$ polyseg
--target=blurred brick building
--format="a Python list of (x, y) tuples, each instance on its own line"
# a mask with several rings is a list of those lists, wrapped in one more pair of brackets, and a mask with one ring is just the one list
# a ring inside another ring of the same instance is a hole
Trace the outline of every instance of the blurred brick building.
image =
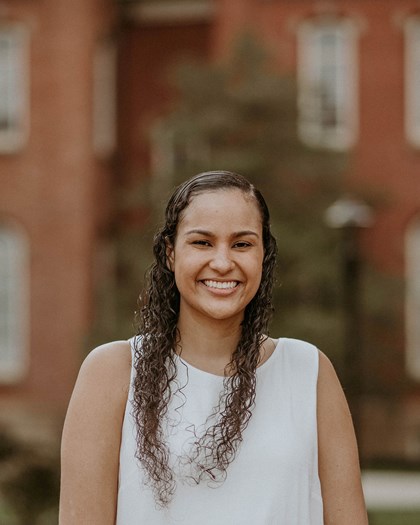
[(4, 419), (27, 423), (33, 432), (43, 429), (53, 414), (61, 420), (80, 364), (83, 341), (92, 317), (93, 269), (94, 241), (107, 208), (106, 188), (110, 180), (108, 160), (113, 148), (115, 119), (107, 99), (114, 100), (108, 79), (112, 73), (113, 2), (105, 0), (6, 0), (0, 2), (0, 417)]
[[(143, 132), (169, 107), (171, 97), (167, 87), (167, 67), (177, 58), (192, 55), (222, 59), (243, 32), (251, 33), (264, 44), (281, 68), (296, 73), (298, 83), (299, 133), (302, 141), (313, 148), (348, 152), (350, 160), (347, 175), (348, 188), (379, 198), (372, 227), (360, 232), (360, 242), (364, 258), (386, 274), (405, 284), (404, 301), (394, 326), (376, 337), (386, 339), (394, 354), (389, 356), (380, 348), (374, 351), (385, 353), (375, 359), (392, 380), (401, 384), (402, 398), (395, 402), (383, 402), (383, 398), (372, 396), (364, 402), (365, 433), (363, 441), (364, 455), (397, 456), (416, 461), (420, 460), (420, 102), (420, 2), (416, 0), (334, 0), (251, 0), (179, 1), (126, 2), (120, 44), (120, 131), (125, 177), (135, 177), (154, 161), (153, 148)], [(165, 144), (164, 172), (172, 154), (170, 145)], [(380, 301), (394, 301), (396, 295), (384, 293)], [(383, 436), (378, 444), (377, 435)]]
[[(366, 258), (391, 275), (406, 280), (405, 308), (401, 311), (399, 349), (406, 367), (403, 373), (413, 384), (395, 413), (374, 404), (366, 410), (383, 437), (382, 454), (395, 450), (410, 459), (420, 460), (420, 202), (420, 2), (416, 0), (171, 0), (120, 1), (118, 18), (112, 0), (43, 0), (2, 0), (0, 6), (0, 307), (0, 378), (0, 408), (4, 414), (12, 404), (33, 411), (63, 414), (82, 355), (83, 341), (91, 322), (98, 242), (110, 219), (109, 198), (118, 182), (113, 174), (113, 164), (118, 163), (118, 177), (129, 180), (149, 171), (154, 158), (145, 131), (170, 107), (173, 97), (167, 82), (168, 67), (181, 57), (219, 58), (228, 50), (240, 32), (249, 31), (257, 36), (284, 68), (297, 73), (299, 92), (299, 131), (302, 141), (315, 148), (349, 152), (351, 160), (348, 175), (350, 187), (380, 188), (387, 204), (377, 210), (373, 227), (363, 233), (361, 240)], [(115, 73), (118, 77), (118, 119), (115, 112)], [(119, 47), (118, 71), (115, 67), (115, 42)], [(117, 155), (114, 136), (118, 136)]]

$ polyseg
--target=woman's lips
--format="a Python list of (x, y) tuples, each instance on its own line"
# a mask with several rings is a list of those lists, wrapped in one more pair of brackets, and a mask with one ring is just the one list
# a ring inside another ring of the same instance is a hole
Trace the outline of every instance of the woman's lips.
[(206, 287), (221, 290), (229, 290), (235, 288), (240, 283), (237, 281), (225, 281), (205, 280), (201, 281), (203, 282), (203, 283)]

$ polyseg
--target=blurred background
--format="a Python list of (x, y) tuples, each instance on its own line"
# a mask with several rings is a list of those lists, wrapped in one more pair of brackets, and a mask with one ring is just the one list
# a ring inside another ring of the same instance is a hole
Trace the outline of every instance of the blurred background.
[(371, 525), (420, 524), (420, 0), (0, 0), (0, 524), (5, 525), (49, 525), (57, 522), (59, 443), (64, 415), (81, 361), (94, 346), (115, 339), (127, 339), (135, 333), (134, 313), (145, 270), (151, 260), (151, 241), (169, 191), (179, 182), (205, 169), (224, 169), (242, 172), (262, 190), (269, 204), (280, 253), (272, 335), (305, 338), (320, 347), (333, 361), (347, 394), (356, 427)]

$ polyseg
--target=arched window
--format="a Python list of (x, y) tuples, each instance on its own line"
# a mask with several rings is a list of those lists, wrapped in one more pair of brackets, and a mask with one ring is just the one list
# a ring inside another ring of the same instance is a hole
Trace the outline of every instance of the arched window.
[(0, 223), (0, 383), (12, 383), (21, 380), (26, 372), (28, 356), (28, 321), (29, 291), (29, 253), (27, 237), (21, 229), (15, 225)]
[(407, 140), (415, 147), (420, 148), (420, 16), (413, 16), (408, 18), (404, 26), (405, 40), (405, 125)]
[(420, 215), (412, 222), (407, 231), (406, 238), (406, 361), (407, 371), (410, 376), (420, 381)]
[(358, 53), (357, 49), (358, 39), (358, 31), (356, 25), (350, 20), (337, 17), (319, 17), (300, 23), (297, 34), (298, 42), (298, 76), (299, 98), (299, 133), (302, 141), (313, 147), (336, 150), (345, 150), (354, 145), (357, 136), (358, 114)]
[(29, 107), (29, 61), (28, 57), (29, 51), (29, 30), (21, 24), (8, 24), (0, 23), (0, 153), (13, 153), (21, 149), (25, 144), (28, 135)]

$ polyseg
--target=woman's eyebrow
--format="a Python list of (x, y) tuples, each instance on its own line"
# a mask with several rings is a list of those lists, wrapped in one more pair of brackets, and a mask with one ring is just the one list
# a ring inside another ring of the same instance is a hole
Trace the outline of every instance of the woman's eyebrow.
[(213, 233), (207, 230), (197, 229), (193, 229), (188, 231), (183, 235), (186, 235), (197, 234), (209, 237), (213, 237), (214, 235)]
[(257, 232), (250, 230), (242, 230), (244, 231), (240, 231), (233, 234), (232, 237), (236, 237), (234, 238), (240, 237), (252, 235), (251, 236), (259, 237), (259, 235)]
[[(185, 233), (186, 237), (188, 235), (197, 234), (209, 237), (214, 237), (215, 235), (211, 231), (200, 229), (193, 229), (186, 232)], [(252, 235), (251, 236), (259, 237), (259, 234), (257, 232), (250, 230), (241, 230), (243, 231), (235, 232), (232, 234), (232, 238), (235, 238)]]

